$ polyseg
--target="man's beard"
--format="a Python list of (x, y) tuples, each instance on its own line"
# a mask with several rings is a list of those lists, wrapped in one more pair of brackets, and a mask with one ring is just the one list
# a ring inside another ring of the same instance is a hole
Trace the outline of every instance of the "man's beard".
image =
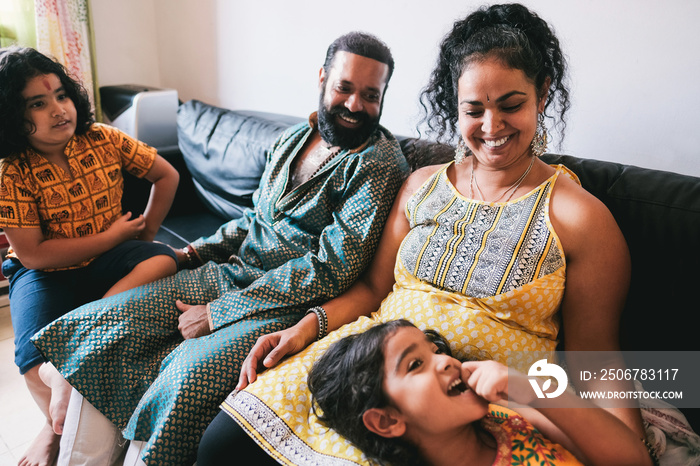
[[(328, 109), (323, 102), (323, 92), (320, 98), (318, 114), (318, 125), (320, 133), (323, 139), (332, 146), (338, 146), (342, 149), (353, 149), (360, 146), (371, 136), (378, 126), (381, 114), (374, 118), (370, 117), (366, 112), (351, 112), (343, 106), (338, 106)], [(342, 126), (336, 122), (336, 117), (340, 115), (348, 117), (361, 123), (357, 129), (347, 128)]]

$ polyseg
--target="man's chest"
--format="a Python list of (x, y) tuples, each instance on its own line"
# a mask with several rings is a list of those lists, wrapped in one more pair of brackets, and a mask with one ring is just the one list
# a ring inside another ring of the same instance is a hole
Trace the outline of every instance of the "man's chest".
[(290, 165), (290, 174), (287, 192), (292, 191), (308, 181), (315, 175), (340, 152), (340, 148), (334, 147), (330, 148), (320, 143), (316, 143), (296, 156)]

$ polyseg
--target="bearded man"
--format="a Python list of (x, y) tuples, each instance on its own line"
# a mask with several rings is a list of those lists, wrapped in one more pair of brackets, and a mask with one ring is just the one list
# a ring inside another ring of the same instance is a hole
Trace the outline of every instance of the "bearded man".
[(384, 95), (395, 64), (387, 46), (376, 37), (362, 33), (350, 33), (331, 43), (319, 76), (319, 108), (306, 122), (287, 129), (274, 144), (251, 209), (246, 210), (242, 217), (225, 224), (211, 237), (199, 239), (176, 253), (183, 269), (173, 276), (79, 308), (43, 329), (33, 341), (73, 387), (129, 439), (140, 441), (140, 459), (149, 464), (193, 464), (200, 436), (216, 414), (221, 401), (235, 388), (242, 362), (259, 336), (289, 327), (301, 319), (309, 309), (342, 293), (370, 262), (394, 198), (409, 169), (396, 138), (379, 124)]

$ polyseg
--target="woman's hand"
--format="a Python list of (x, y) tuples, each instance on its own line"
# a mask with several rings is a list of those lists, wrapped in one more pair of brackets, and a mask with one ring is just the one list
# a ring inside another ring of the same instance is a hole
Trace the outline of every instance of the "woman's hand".
[(315, 314), (309, 314), (294, 326), (284, 330), (259, 337), (244, 361), (241, 368), (237, 390), (241, 390), (256, 380), (259, 371), (276, 366), (283, 357), (295, 354), (301, 351), (314, 341), (317, 334), (317, 319)]

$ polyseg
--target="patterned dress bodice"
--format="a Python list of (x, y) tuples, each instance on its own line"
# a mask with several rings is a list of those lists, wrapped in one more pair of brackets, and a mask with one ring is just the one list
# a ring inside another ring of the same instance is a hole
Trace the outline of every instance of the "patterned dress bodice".
[(406, 210), (411, 229), (401, 246), (400, 257), (406, 269), (416, 277), (440, 288), (478, 298), (493, 296), (510, 291), (534, 280), (552, 273), (564, 265), (564, 256), (559, 246), (559, 242), (549, 220), (549, 195), (559, 172), (528, 194), (507, 203), (487, 203), (465, 198), (455, 188), (447, 178), (447, 164), (428, 180), (408, 201)]

